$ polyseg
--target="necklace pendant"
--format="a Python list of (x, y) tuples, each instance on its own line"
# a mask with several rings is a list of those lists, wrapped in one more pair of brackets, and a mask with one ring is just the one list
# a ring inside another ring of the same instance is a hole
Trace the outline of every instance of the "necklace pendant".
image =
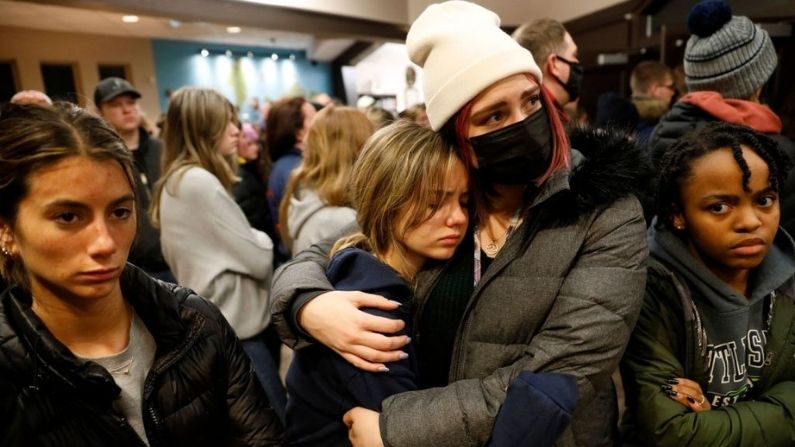
[(499, 251), (499, 247), (497, 246), (496, 242), (493, 241), (489, 243), (483, 248), (484, 251), (490, 258), (495, 256), (498, 252)]

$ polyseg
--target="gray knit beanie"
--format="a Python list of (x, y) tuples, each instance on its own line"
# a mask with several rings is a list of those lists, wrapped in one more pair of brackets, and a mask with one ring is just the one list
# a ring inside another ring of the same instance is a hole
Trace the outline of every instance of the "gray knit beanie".
[(747, 17), (733, 16), (730, 7), (722, 0), (709, 0), (700, 3), (693, 7), (688, 16), (688, 29), (692, 35), (687, 42), (684, 59), (685, 82), (690, 91), (716, 91), (726, 98), (743, 99), (749, 98), (765, 84), (777, 66), (777, 56), (771, 40), (767, 32), (751, 22)]

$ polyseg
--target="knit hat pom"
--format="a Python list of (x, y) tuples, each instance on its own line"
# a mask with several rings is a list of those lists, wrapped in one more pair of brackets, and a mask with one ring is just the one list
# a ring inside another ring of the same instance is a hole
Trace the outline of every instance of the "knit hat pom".
[(700, 37), (708, 37), (721, 28), (732, 19), (732, 11), (729, 5), (723, 0), (708, 0), (699, 3), (691, 9), (687, 21), (688, 31)]

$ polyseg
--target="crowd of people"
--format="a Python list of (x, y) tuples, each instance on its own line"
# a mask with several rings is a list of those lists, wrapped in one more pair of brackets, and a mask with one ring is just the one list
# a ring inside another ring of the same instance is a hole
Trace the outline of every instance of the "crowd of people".
[[(141, 94), (126, 79), (106, 78), (96, 86), (93, 109), (51, 100), (41, 92), (21, 91), (0, 112), (0, 446), (194, 445), (407, 447), (420, 446), (795, 446), (795, 241), (795, 176), (790, 176), (795, 150), (775, 112), (760, 102), (761, 91), (777, 67), (777, 55), (768, 34), (746, 17), (735, 16), (723, 0), (705, 0), (691, 9), (681, 85), (676, 71), (657, 61), (643, 61), (631, 71), (631, 98), (604, 93), (593, 126), (582, 126), (566, 112), (580, 95), (584, 73), (573, 38), (558, 21), (539, 18), (506, 35), (496, 14), (471, 2), (453, 0), (428, 6), (412, 24), (405, 42), (410, 59), (423, 69), (423, 103), (399, 113), (320, 103), (301, 97), (279, 99), (245, 123), (234, 104), (214, 89), (186, 86), (172, 93), (158, 139), (143, 124), (138, 104)], [(293, 350), (284, 380), (279, 373), (284, 345)]]

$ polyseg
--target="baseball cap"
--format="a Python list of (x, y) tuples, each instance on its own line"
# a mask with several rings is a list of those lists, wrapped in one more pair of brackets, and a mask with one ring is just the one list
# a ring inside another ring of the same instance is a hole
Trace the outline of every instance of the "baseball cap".
[(114, 98), (123, 94), (129, 94), (136, 98), (140, 98), (141, 94), (126, 80), (118, 77), (110, 77), (102, 80), (96, 86), (94, 94), (94, 101), (97, 106)]

